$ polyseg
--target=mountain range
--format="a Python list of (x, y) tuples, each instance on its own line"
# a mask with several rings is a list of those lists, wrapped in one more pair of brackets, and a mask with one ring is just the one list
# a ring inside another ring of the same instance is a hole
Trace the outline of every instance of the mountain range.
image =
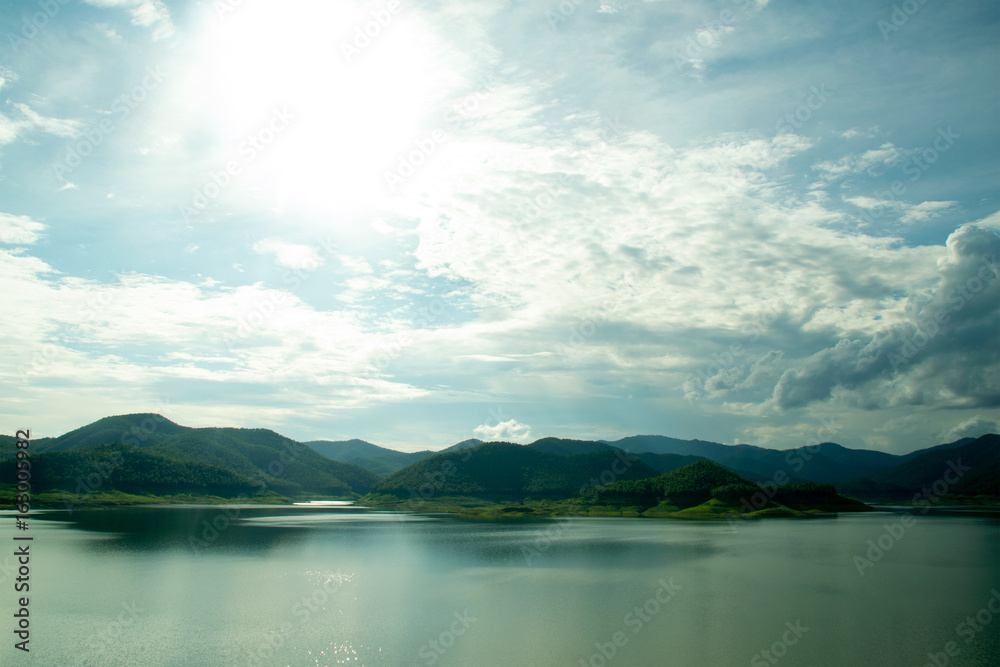
[[(647, 435), (633, 436), (613, 441), (543, 438), (526, 445), (466, 440), (438, 451), (400, 452), (360, 440), (298, 442), (267, 429), (184, 427), (154, 413), (107, 417), (57, 437), (32, 440), (33, 489), (86, 493), (109, 490), (167, 495), (185, 493), (233, 497), (265, 492), (292, 499), (306, 496), (357, 497), (370, 492), (402, 497), (433, 481), (435, 494), (514, 498), (519, 496), (545, 498), (569, 497), (584, 487), (649, 479), (708, 460), (754, 483), (775, 486), (807, 482), (834, 485), (839, 492), (855, 498), (880, 501), (907, 500), (931, 486), (935, 495), (1000, 497), (1000, 435), (967, 438), (901, 455), (845, 447), (831, 442), (785, 450)], [(14, 482), (14, 438), (0, 435), (0, 484)], [(613, 467), (616, 473), (610, 481), (600, 475)]]

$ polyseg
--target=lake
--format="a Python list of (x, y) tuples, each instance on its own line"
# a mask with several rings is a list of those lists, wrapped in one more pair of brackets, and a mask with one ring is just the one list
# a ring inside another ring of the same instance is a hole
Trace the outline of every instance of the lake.
[(375, 512), (349, 507), (285, 507), (221, 508), (217, 506), (35, 512), (30, 525), (30, 654), (14, 649), (15, 576), (14, 521), (9, 512), (1, 516), (0, 601), (5, 619), (0, 659), (3, 665), (341, 665), (398, 666), (423, 665), (515, 666), (794, 665), (1000, 665), (1000, 520), (968, 514), (913, 516), (901, 513), (850, 514), (828, 519), (746, 521), (732, 524), (645, 519), (591, 518), (492, 523)]

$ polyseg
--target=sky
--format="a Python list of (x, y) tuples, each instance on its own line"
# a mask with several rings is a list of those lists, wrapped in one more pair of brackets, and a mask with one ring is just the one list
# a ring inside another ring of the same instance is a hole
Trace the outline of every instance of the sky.
[(1000, 39), (1000, 4), (995, 2), (531, 0), (357, 2), (318, 0), (26, 0), (0, 4), (0, 306), (7, 320), (0, 338), (0, 430), (52, 437), (109, 415), (154, 411), (186, 426), (268, 427), (297, 440), (358, 438), (400, 450), (438, 449), (471, 437), (527, 442), (546, 436), (612, 440), (643, 433), (785, 449), (825, 441), (898, 453), (1000, 430)]

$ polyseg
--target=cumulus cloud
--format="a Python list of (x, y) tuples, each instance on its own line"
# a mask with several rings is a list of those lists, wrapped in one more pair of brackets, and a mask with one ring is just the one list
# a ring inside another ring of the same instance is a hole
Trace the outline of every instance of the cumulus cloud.
[(0, 212), (0, 243), (13, 244), (32, 244), (38, 241), (41, 232), (45, 229), (45, 225), (32, 220), (26, 216), (17, 216)]
[(997, 259), (1000, 254), (1000, 236), (988, 230), (966, 224), (948, 237), (946, 255), (939, 260), (937, 284), (931, 289), (913, 292), (905, 301), (906, 320), (881, 329), (868, 338), (847, 338), (802, 360), (784, 372), (774, 388), (772, 400), (780, 408), (800, 407), (837, 396), (868, 409), (900, 405), (938, 404), (959, 407), (983, 407), (1000, 405), (1000, 360), (995, 333), (1000, 327), (1000, 283)]
[(527, 442), (531, 435), (531, 428), (528, 424), (523, 424), (512, 418), (512, 419), (502, 422), (492, 426), (485, 424), (476, 427), (473, 431), (476, 436), (481, 439), (487, 441)]

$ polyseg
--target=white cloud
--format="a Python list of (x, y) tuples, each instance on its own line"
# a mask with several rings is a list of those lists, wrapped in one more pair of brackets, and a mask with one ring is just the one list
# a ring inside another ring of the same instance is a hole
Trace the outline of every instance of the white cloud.
[(898, 212), (900, 222), (907, 224), (925, 222), (937, 217), (943, 212), (958, 206), (958, 201), (926, 201), (919, 204), (912, 204), (901, 200), (883, 199), (866, 196), (857, 196), (853, 197), (845, 197), (844, 201), (860, 208), (868, 210), (888, 209)]
[(975, 223), (978, 227), (991, 228), (1000, 231), (1000, 210)]
[(40, 232), (45, 229), (45, 225), (32, 220), (26, 216), (17, 216), (0, 212), (0, 243), (13, 244), (32, 244), (38, 241)]
[(531, 426), (523, 424), (512, 418), (512, 419), (502, 422), (492, 426), (485, 424), (476, 427), (473, 431), (477, 438), (487, 441), (503, 441), (524, 443), (531, 438)]
[(373, 270), (369, 263), (363, 258), (357, 257), (353, 257), (346, 255), (338, 255), (338, 259), (343, 267), (355, 275), (364, 274), (371, 274)]
[(867, 129), (855, 128), (851, 128), (845, 131), (841, 135), (841, 137), (847, 139), (852, 139), (857, 137), (866, 138), (875, 138), (881, 131), (880, 127), (876, 126)]
[[(362, 408), (386, 401), (404, 401), (424, 396), (428, 392), (402, 381), (364, 372), (373, 338), (366, 334), (359, 319), (349, 313), (317, 311), (288, 292), (257, 285), (222, 288), (136, 273), (122, 273), (115, 281), (105, 282), (61, 275), (35, 257), (0, 250), (0, 307), (24, 313), (19, 319), (23, 326), (0, 339), (0, 384), (17, 387), (24, 400), (66, 396), (82, 381), (105, 387), (129, 386), (131, 396), (152, 398), (185, 386), (188, 393), (216, 395), (220, 386), (235, 387), (223, 397), (200, 400), (199, 415), (218, 410), (225, 415), (242, 414), (241, 423), (253, 422), (258, 403), (268, 403), (262, 414), (307, 415)], [(65, 421), (84, 423), (79, 402), (66, 410)], [(44, 302), (44, 310), (30, 307)]]
[(886, 142), (876, 149), (871, 149), (860, 154), (849, 155), (835, 160), (822, 161), (814, 165), (813, 169), (821, 172), (829, 179), (838, 179), (849, 175), (866, 173), (874, 175), (879, 173), (879, 168), (898, 163), (906, 157), (907, 152), (898, 148), (890, 142)]
[(69, 138), (78, 136), (80, 130), (83, 126), (79, 121), (46, 117), (39, 114), (23, 103), (12, 103), (12, 108), (16, 110), (19, 118), (14, 118), (0, 113), (0, 146), (11, 143), (21, 136), (35, 130), (56, 136)]
[(901, 222), (906, 223), (911, 223), (924, 222), (937, 217), (944, 211), (958, 206), (958, 201), (926, 201), (908, 208), (908, 209), (901, 218)]
[(104, 8), (127, 8), (131, 17), (131, 21), (133, 25), (153, 28), (152, 36), (154, 41), (171, 37), (175, 31), (168, 8), (159, 0), (84, 0), (86, 4)]
[(862, 196), (845, 197), (844, 201), (863, 209), (872, 210), (883, 208), (896, 209), (902, 209), (906, 207), (906, 203), (898, 200), (880, 199), (874, 197)]
[(990, 433), (1000, 433), (1000, 425), (995, 417), (991, 418), (980, 414), (969, 418), (956, 425), (952, 428), (941, 432), (939, 439), (944, 443), (949, 443), (967, 437), (971, 437), (975, 438)]
[(322, 265), (324, 261), (319, 255), (314, 247), (302, 244), (288, 243), (276, 237), (269, 237), (256, 242), (252, 246), (253, 251), (262, 254), (274, 254), (275, 262), (280, 266), (296, 270), (314, 270)]

